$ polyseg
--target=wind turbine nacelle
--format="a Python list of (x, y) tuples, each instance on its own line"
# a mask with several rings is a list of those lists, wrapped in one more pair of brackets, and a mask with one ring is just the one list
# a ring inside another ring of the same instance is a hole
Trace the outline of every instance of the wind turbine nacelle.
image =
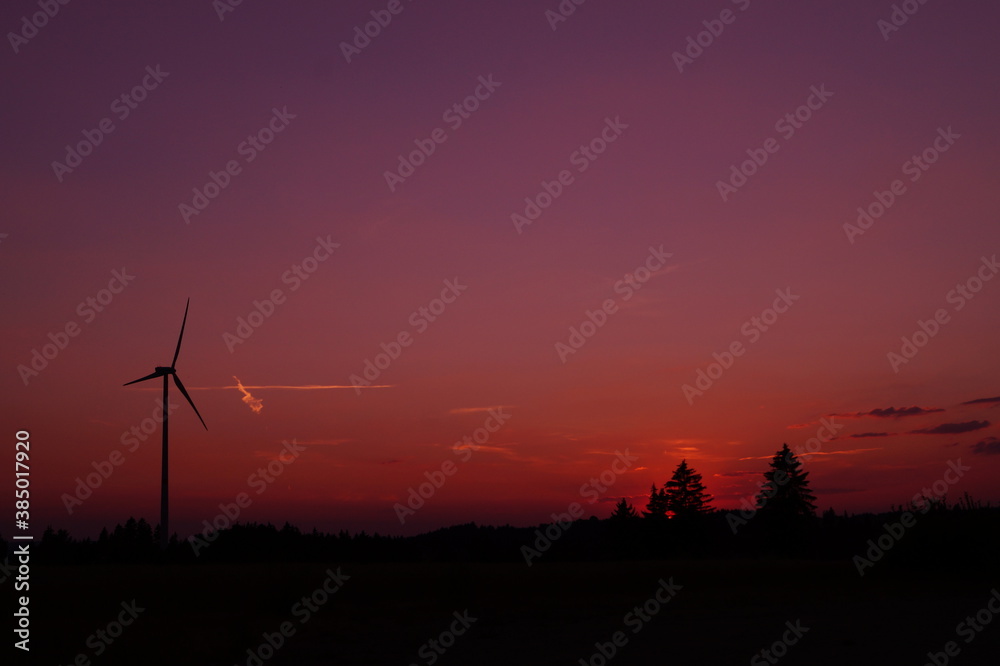
[(162, 367), (158, 366), (154, 368), (155, 372), (166, 374), (176, 374), (176, 370), (172, 367)]

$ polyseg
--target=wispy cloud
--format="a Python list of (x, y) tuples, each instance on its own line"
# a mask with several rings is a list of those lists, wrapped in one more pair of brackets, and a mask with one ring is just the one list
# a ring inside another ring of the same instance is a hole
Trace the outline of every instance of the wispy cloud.
[(961, 403), (961, 405), (993, 404), (1000, 404), (1000, 397), (994, 397), (992, 398), (984, 398), (976, 399), (969, 401)]
[(336, 446), (353, 441), (350, 439), (340, 439), (332, 438), (330, 439), (317, 439), (296, 441), (298, 444), (306, 446)]
[[(853, 455), (868, 452), (882, 450), (880, 446), (875, 448), (869, 448), (855, 449), (836, 451), (821, 451), (803, 454), (803, 456), (814, 457), (837, 455)], [(774, 454), (765, 456), (747, 457), (739, 458), (738, 461), (761, 460), (773, 460)]]
[(865, 438), (882, 437), (893, 436), (897, 433), (879, 432), (865, 432), (863, 433), (858, 433), (849, 435), (849, 438), (853, 438), (858, 439)]
[(259, 414), (263, 408), (262, 399), (254, 398), (235, 375), (233, 378), (237, 383), (236, 387), (242, 394), (242, 401), (249, 406), (252, 411), (256, 414)]
[(954, 423), (947, 423), (941, 424), (932, 428), (927, 428), (910, 431), (909, 434), (959, 434), (979, 430), (988, 427), (991, 423), (988, 421), (977, 421), (973, 421)]
[(873, 448), (866, 448), (836, 451), (819, 451), (806, 454), (810, 457), (815, 456), (819, 457), (841, 455), (854, 455), (866, 452), (877, 451), (882, 450), (882, 447), (877, 447)]
[(972, 453), (980, 455), (1000, 455), (1000, 439), (993, 437), (989, 437), (972, 445)]
[(508, 409), (513, 408), (513, 405), (492, 405), (494, 406), (473, 407), (455, 408), (448, 411), (449, 414), (467, 414), (487, 412), (491, 410)]
[(852, 413), (832, 414), (831, 416), (843, 418), (860, 418), (864, 417), (887, 418), (898, 418), (943, 412), (944, 410), (940, 408), (924, 408), (915, 406), (896, 409), (895, 407), (873, 409), (869, 411)]

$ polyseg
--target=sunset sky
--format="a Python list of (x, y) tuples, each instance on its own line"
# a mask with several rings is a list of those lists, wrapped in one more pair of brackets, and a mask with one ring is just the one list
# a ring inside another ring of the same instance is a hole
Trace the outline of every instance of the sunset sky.
[[(801, 448), (829, 421), (842, 425), (806, 464), (820, 508), (863, 512), (905, 503), (959, 460), (970, 468), (947, 496), (1000, 501), (1000, 354), (1000, 265), (997, 5), (983, 2), (926, 2), (894, 29), (892, 1), (587, 2), (562, 18), (557, 0), (265, 2), (69, 3), (34, 30), (37, 2), (4, 3), (2, 201), (0, 265), (4, 295), (0, 422), (9, 444), (21, 428), (31, 432), (32, 520), (87, 537), (132, 515), (158, 522), (160, 430), (129, 450), (126, 433), (154, 414), (160, 383), (121, 386), (170, 363), (188, 296), (192, 301), (177, 369), (209, 427), (206, 432), (176, 390), (171, 390), (171, 528), (185, 539), (243, 491), (254, 499), (239, 520), (408, 535), (459, 522), (537, 524), (577, 501), (602, 518), (623, 495), (642, 508), (651, 483), (662, 484), (682, 458), (702, 474), (718, 508), (733, 508), (755, 493), (768, 459), (783, 444)], [(448, 461), (456, 473), (402, 526), (392, 506)], [(118, 450), (122, 463), (70, 516), (61, 498)], [(592, 503), (580, 490), (627, 449), (638, 460)], [(294, 440), (303, 450), (259, 495), (249, 479)], [(452, 447), (490, 422), (492, 408), (509, 417), (475, 450)], [(67, 343), (38, 371), (30, 366), (54, 339)], [(397, 358), (376, 358), (402, 336)], [(352, 388), (369, 363), (370, 387)]]

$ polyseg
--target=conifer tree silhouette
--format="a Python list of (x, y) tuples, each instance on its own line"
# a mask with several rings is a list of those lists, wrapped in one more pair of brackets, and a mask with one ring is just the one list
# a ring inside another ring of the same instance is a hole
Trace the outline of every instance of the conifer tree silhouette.
[(690, 516), (708, 513), (712, 510), (709, 504), (713, 498), (707, 492), (702, 480), (702, 476), (687, 465), (686, 460), (682, 460), (674, 472), (671, 479), (663, 487), (665, 510), (677, 516)]
[(756, 496), (757, 508), (761, 511), (776, 516), (791, 517), (795, 516), (814, 517), (816, 512), (815, 497), (809, 488), (808, 473), (802, 470), (802, 464), (786, 444), (774, 456), (770, 464), (771, 469), (764, 473), (765, 482), (761, 487), (761, 492)]
[(614, 511), (610, 517), (613, 520), (622, 522), (637, 519), (639, 516), (633, 506), (629, 504), (623, 496), (616, 505)]
[(651, 485), (650, 497), (645, 510), (643, 512), (643, 517), (650, 519), (662, 519), (666, 517), (666, 502), (665, 489), (657, 490), (656, 484)]

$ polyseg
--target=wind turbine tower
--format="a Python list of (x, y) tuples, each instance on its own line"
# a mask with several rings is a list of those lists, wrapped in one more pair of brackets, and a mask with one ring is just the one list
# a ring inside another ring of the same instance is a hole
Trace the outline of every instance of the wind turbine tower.
[(126, 386), (159, 377), (163, 377), (163, 411), (162, 434), (161, 489), (160, 524), (160, 541), (161, 549), (166, 550), (169, 540), (168, 483), (169, 474), (168, 459), (168, 426), (169, 404), (168, 394), (169, 384), (168, 378), (172, 377), (176, 386), (194, 410), (202, 424), (207, 431), (207, 426), (201, 416), (176, 372), (175, 367), (180, 350), (190, 302), (188, 298), (175, 352), (170, 366), (165, 367), (157, 366), (151, 374), (124, 384)]

